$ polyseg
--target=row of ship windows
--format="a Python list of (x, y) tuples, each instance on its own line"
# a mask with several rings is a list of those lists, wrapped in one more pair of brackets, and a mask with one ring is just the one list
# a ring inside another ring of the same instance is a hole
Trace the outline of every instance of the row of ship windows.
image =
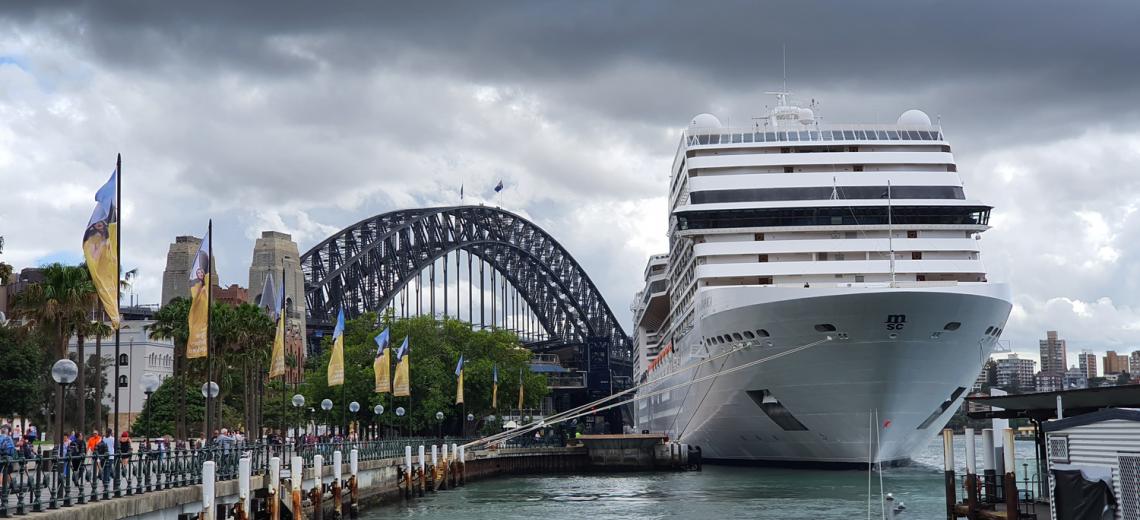
[(790, 226), (846, 225), (886, 225), (892, 222), (896, 225), (919, 224), (988, 225), (989, 208), (982, 206), (895, 206), (891, 210), (884, 204), (883, 206), (795, 208), (754, 208), (699, 211), (692, 214), (683, 213), (676, 216), (679, 230)]
[[(770, 335), (766, 329), (760, 329), (754, 332), (748, 330), (704, 338), (706, 344), (723, 344), (730, 343), (734, 341), (743, 341), (747, 339), (755, 339), (758, 337), (769, 337)], [(837, 329), (835, 325), (829, 323), (815, 324), (813, 329), (819, 332), (835, 332)], [(959, 329), (962, 324), (956, 321), (945, 324), (943, 330), (950, 331), (954, 331)], [(1001, 330), (991, 326), (986, 331), (986, 335), (999, 335)]]
[(689, 137), (689, 145), (727, 144), (765, 142), (839, 141), (866, 140), (894, 141), (905, 140), (940, 141), (944, 139), (939, 131), (889, 130), (802, 130), (800, 131), (786, 131), (722, 134), (702, 135), (694, 135)]
[[(689, 197), (693, 204), (715, 203), (758, 202), (804, 200), (855, 199), (883, 199), (888, 198), (887, 188), (883, 186), (856, 186), (852, 187), (810, 187), (693, 191)], [(890, 198), (905, 199), (950, 199), (965, 200), (964, 192), (961, 187), (945, 186), (896, 186), (890, 188)]]

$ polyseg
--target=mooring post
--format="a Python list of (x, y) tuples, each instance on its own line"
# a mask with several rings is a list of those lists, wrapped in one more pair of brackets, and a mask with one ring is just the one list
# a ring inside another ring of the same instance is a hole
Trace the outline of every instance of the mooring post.
[(1006, 428), (1003, 432), (1004, 448), (1004, 463), (1006, 469), (1004, 476), (1004, 494), (1007, 520), (1018, 520), (1019, 516), (1018, 503), (1018, 492), (1016, 482), (1015, 438), (1014, 430), (1010, 428)]
[(292, 516), (293, 520), (303, 520), (302, 507), (303, 487), (303, 459), (299, 456), (294, 456), (291, 460), (291, 490), (290, 490), (292, 509)]
[(993, 433), (992, 429), (987, 428), (982, 430), (982, 438), (983, 450), (982, 454), (983, 464), (983, 480), (984, 496), (983, 500), (987, 503), (992, 503), (996, 502), (996, 482), (997, 484), (995, 457), (995, 449)]
[(313, 468), (314, 484), (310, 491), (310, 500), (314, 509), (314, 520), (321, 520), (323, 517), (323, 509), (321, 504), (324, 492), (323, 485), (323, 456), (317, 453), (314, 457)]
[(281, 461), (280, 457), (270, 457), (269, 466), (269, 476), (267, 489), (268, 493), (267, 511), (269, 515), (269, 520), (279, 520), (280, 515), (279, 500), (280, 475)]
[(948, 520), (955, 520), (956, 516), (955, 510), (956, 502), (956, 490), (954, 468), (953, 432), (950, 428), (943, 430), (944, 471), (946, 502), (946, 516)]
[(422, 445), (418, 445), (418, 462), (419, 466), (418, 471), (417, 488), (417, 492), (420, 497), (424, 496), (424, 489), (426, 486), (426, 474), (425, 447)]
[(333, 480), (332, 484), (333, 516), (334, 520), (340, 520), (342, 517), (342, 492), (341, 483), (343, 458), (340, 449), (333, 452)]
[(457, 487), (457, 481), (458, 461), (458, 449), (457, 444), (453, 443), (451, 445), (451, 450), (453, 465), (451, 473), (451, 480), (450, 484), (452, 488)]
[(350, 518), (356, 518), (359, 514), (358, 476), (359, 468), (359, 454), (358, 449), (353, 448), (350, 452)]
[(438, 445), (431, 445), (431, 466), (429, 471), (430, 479), (430, 484), (429, 489), (433, 491), (438, 490), (438, 481), (437, 472), (439, 467), (438, 464)]
[(972, 428), (965, 428), (966, 446), (966, 479), (965, 479), (967, 490), (967, 517), (971, 520), (976, 520), (978, 503), (977, 489), (976, 460), (975, 442), (976, 442), (975, 430)]
[(406, 499), (412, 499), (412, 494), (411, 490), (413, 473), (412, 458), (412, 450), (410, 445), (405, 445), (405, 469), (404, 473), (405, 495)]
[(203, 464), (202, 473), (202, 501), (203, 511), (200, 517), (204, 520), (215, 520), (216, 516), (215, 503), (215, 475), (216, 463), (213, 461), (207, 461)]
[(247, 512), (251, 510), (251, 495), (250, 491), (251, 485), (251, 459), (248, 457), (242, 457), (239, 461), (238, 471), (239, 501), (242, 507), (242, 511)]
[(441, 489), (447, 489), (448, 478), (450, 473), (450, 466), (448, 456), (448, 445), (444, 443), (441, 448), (441, 464), (440, 481), (436, 488)]
[(460, 445), (458, 448), (459, 472), (459, 480), (458, 485), (462, 486), (465, 482), (465, 473), (466, 475), (465, 466), (465, 451), (464, 446)]

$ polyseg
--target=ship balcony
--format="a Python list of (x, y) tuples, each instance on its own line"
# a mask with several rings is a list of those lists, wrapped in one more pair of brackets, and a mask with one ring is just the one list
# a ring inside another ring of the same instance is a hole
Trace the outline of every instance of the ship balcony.
[(786, 153), (714, 155), (693, 157), (688, 160), (687, 165), (688, 170), (710, 170), (732, 168), (767, 167), (791, 167), (849, 165), (955, 165), (953, 154), (949, 152), (921, 151), (901, 152), (871, 151), (867, 152), (790, 153)]
[[(725, 278), (739, 277), (756, 279), (783, 276), (836, 275), (856, 275), (889, 274), (891, 269), (889, 258), (879, 260), (807, 261), (736, 263), (698, 265), (695, 269), (696, 279)], [(928, 273), (949, 274), (985, 274), (984, 266), (980, 260), (961, 259), (959, 260), (894, 260), (895, 272), (915, 275)]]

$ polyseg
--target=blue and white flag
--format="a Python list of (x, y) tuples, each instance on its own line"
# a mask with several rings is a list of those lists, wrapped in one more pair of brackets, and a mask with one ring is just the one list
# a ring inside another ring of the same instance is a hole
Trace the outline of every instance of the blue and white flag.
[(504, 187), (503, 183), (504, 182), (500, 179), (497, 185), (495, 186), (494, 191), (497, 193), (502, 191)]

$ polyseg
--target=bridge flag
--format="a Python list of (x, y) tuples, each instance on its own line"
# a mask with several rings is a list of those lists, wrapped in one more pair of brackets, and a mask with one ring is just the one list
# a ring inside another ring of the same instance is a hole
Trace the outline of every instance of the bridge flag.
[(504, 188), (503, 181), (500, 179), (497, 184), (494, 188), (495, 193), (501, 192)]
[(119, 283), (118, 274), (119, 264), (118, 237), (119, 229), (118, 186), (119, 169), (117, 165), (109, 179), (95, 194), (96, 204), (83, 236), (82, 247), (87, 267), (104, 311), (110, 319), (112, 328), (118, 330), (120, 325), (119, 302)]
[(187, 359), (191, 359), (204, 357), (208, 356), (208, 347), (209, 327), (213, 280), (211, 251), (210, 244), (212, 236), (212, 221), (191, 266), (189, 279), (191, 298), (191, 306), (188, 319)]
[(390, 332), (387, 328), (374, 338), (378, 346), (377, 354), (374, 361), (375, 387), (375, 392), (380, 393), (390, 393), (392, 390), (390, 369)]
[(333, 346), (328, 367), (328, 386), (336, 386), (344, 384), (344, 362), (343, 358), (344, 326), (345, 328), (343, 306), (338, 313), (337, 323), (334, 329), (333, 338)]
[(456, 404), (461, 404), (464, 402), (463, 385), (463, 374), (464, 358), (462, 354), (461, 355), (455, 370), (455, 374), (457, 378), (457, 385)]
[(392, 395), (396, 397), (411, 396), (410, 388), (409, 367), (410, 358), (409, 345), (409, 339), (405, 337), (401, 346), (396, 355), (396, 368)]
[(493, 365), (493, 381), (492, 404), (492, 408), (497, 409), (497, 401), (498, 379), (498, 370), (497, 365)]

